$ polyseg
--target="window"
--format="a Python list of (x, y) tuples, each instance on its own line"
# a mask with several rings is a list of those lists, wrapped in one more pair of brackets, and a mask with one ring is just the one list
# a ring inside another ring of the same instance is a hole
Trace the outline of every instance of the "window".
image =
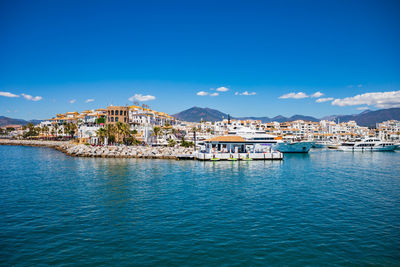
[(115, 117), (115, 122), (118, 122), (119, 117)]
[(108, 122), (110, 122), (110, 117), (108, 117)]
[(126, 116), (126, 111), (124, 111), (124, 116)]
[(120, 109), (120, 115), (124, 114), (123, 113), (122, 109), (121, 111)]
[(111, 115), (114, 115), (114, 110), (111, 110)]
[(114, 117), (111, 117), (111, 122), (114, 122)]
[(126, 122), (126, 116), (124, 119), (124, 122)]

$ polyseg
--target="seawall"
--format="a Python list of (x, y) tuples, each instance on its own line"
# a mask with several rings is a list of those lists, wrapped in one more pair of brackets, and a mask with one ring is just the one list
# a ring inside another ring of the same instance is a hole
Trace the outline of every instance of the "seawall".
[(83, 157), (119, 158), (141, 158), (164, 159), (177, 159), (179, 155), (193, 155), (193, 149), (180, 147), (161, 147), (139, 146), (89, 146), (81, 144), (78, 145), (68, 141), (53, 141), (31, 140), (16, 140), (0, 139), (0, 145), (14, 145), (48, 147), (56, 149), (65, 153), (70, 156)]

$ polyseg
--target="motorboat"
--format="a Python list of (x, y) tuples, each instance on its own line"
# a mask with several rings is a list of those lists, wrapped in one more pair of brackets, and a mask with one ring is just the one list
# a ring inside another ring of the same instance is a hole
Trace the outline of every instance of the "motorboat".
[(312, 148), (328, 148), (328, 146), (333, 145), (335, 144), (330, 141), (314, 141), (313, 146), (312, 144)]
[(392, 142), (384, 141), (382, 141), (376, 138), (367, 138), (360, 141), (352, 142), (348, 142), (341, 144), (338, 148), (339, 150), (344, 151), (353, 151), (357, 152), (372, 151), (393, 151), (395, 150), (397, 146)]
[(284, 142), (278, 143), (273, 147), (278, 151), (284, 153), (308, 153), (311, 148), (312, 147), (314, 142), (308, 141), (292, 141), (290, 142)]
[(269, 146), (273, 150), (278, 151), (284, 153), (308, 153), (312, 146), (314, 142), (310, 141), (286, 141), (279, 137), (272, 135), (268, 134), (264, 131), (260, 130), (256, 130), (246, 127), (234, 127), (228, 131), (228, 135), (240, 136), (247, 141), (255, 142), (259, 144), (259, 146)]

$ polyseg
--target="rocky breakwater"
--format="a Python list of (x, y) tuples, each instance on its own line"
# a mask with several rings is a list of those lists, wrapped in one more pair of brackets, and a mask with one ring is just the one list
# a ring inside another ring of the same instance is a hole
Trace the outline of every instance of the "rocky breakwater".
[(73, 144), (68, 141), (55, 141), (35, 140), (26, 140), (8, 139), (0, 139), (0, 145), (10, 145), (29, 146), (34, 146), (47, 147), (58, 148), (62, 146), (73, 146)]
[(0, 145), (11, 145), (34, 146), (49, 147), (54, 148), (67, 154), (67, 155), (81, 157), (91, 157), (114, 158), (143, 158), (166, 159), (177, 159), (178, 157), (183, 155), (189, 158), (193, 155), (193, 148), (175, 147), (162, 147), (140, 146), (93, 146), (80, 144), (76, 144), (72, 142), (64, 141), (53, 141), (31, 140), (22, 140), (0, 139)]
[(192, 155), (193, 149), (178, 147), (161, 147), (139, 146), (97, 146), (77, 145), (71, 146), (68, 144), (60, 146), (60, 150), (64, 151), (67, 155), (82, 157), (92, 157), (115, 158), (143, 158), (166, 159), (177, 159), (181, 155)]

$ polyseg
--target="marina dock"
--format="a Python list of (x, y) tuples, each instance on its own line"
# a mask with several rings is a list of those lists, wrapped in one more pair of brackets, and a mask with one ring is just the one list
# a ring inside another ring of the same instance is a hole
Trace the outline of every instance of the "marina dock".
[(198, 152), (193, 155), (194, 158), (198, 160), (204, 161), (223, 160), (231, 161), (240, 160), (246, 161), (247, 160), (283, 160), (283, 153), (279, 152), (275, 151), (277, 152), (254, 153), (206, 153)]

